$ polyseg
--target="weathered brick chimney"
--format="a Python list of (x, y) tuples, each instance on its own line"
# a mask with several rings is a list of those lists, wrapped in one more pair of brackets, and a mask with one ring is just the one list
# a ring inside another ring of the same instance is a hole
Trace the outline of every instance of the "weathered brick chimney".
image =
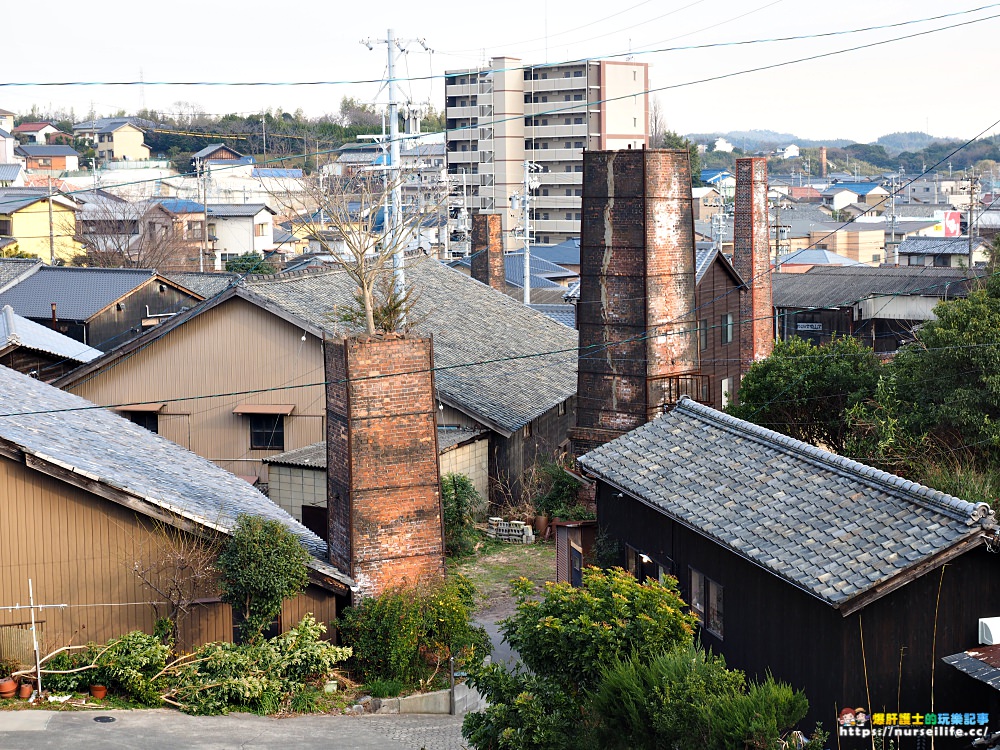
[(820, 175), (822, 178), (826, 178), (827, 174), (827, 148), (824, 146), (819, 147)]
[(580, 333), (579, 346), (577, 426), (569, 432), (577, 456), (641, 425), (675, 403), (683, 394), (698, 396), (698, 362), (695, 302), (695, 266), (690, 161), (686, 150), (585, 151), (581, 244), (581, 286), (577, 312)]
[(444, 576), (443, 528), (439, 488), (432, 344), (430, 339), (399, 335), (326, 341), (328, 489), (328, 538), (330, 562), (356, 579), (360, 596), (373, 595), (396, 584)]
[(471, 274), (473, 278), (501, 292), (506, 291), (506, 281), (502, 235), (502, 216), (498, 214), (484, 214), (476, 213), (472, 215)]
[(767, 197), (768, 181), (766, 158), (738, 158), (736, 162), (736, 174), (733, 265), (745, 283), (740, 300), (740, 350), (741, 372), (745, 372), (753, 362), (767, 357), (774, 348), (774, 332), (771, 275), (769, 218)]

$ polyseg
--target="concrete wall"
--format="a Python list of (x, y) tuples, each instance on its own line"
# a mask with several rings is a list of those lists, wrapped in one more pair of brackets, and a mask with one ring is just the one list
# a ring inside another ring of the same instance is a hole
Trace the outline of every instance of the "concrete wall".
[(468, 444), (458, 446), (439, 455), (439, 469), (442, 476), (448, 473), (462, 474), (469, 478), (485, 502), (489, 495), (488, 461), (489, 457), (489, 437), (483, 434), (482, 438)]

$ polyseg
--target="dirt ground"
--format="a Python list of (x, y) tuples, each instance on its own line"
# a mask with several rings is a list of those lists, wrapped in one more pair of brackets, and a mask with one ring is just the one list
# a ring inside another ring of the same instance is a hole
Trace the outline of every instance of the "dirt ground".
[(512, 614), (515, 608), (515, 601), (510, 592), (510, 581), (522, 576), (541, 586), (548, 581), (554, 581), (556, 573), (555, 548), (554, 543), (541, 541), (528, 545), (505, 544), (485, 541), (477, 555), (450, 565), (449, 572), (460, 573), (468, 577), (480, 592), (481, 601), (475, 612), (476, 620), (500, 620)]

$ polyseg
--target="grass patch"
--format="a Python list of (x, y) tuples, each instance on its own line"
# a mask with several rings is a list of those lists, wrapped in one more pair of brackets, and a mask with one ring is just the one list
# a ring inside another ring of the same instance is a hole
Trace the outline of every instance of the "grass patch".
[(402, 681), (391, 679), (375, 679), (365, 684), (365, 691), (374, 698), (391, 698), (399, 696), (407, 686)]
[(556, 580), (555, 543), (538, 541), (533, 544), (523, 545), (496, 542), (485, 538), (478, 544), (473, 556), (448, 561), (448, 574), (463, 574), (473, 583), (479, 595), (476, 612), (485, 612), (513, 610), (513, 599), (510, 592), (510, 581), (524, 577), (539, 585)]

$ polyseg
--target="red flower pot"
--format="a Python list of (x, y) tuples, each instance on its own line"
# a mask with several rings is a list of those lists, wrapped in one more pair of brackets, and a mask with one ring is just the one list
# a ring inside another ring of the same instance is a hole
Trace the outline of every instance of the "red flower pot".
[(12, 679), (8, 677), (0, 680), (0, 699), (8, 699), (14, 697), (17, 690), (17, 683)]
[(98, 699), (102, 699), (106, 697), (107, 691), (106, 686), (100, 685), (90, 685), (90, 693), (93, 698)]

